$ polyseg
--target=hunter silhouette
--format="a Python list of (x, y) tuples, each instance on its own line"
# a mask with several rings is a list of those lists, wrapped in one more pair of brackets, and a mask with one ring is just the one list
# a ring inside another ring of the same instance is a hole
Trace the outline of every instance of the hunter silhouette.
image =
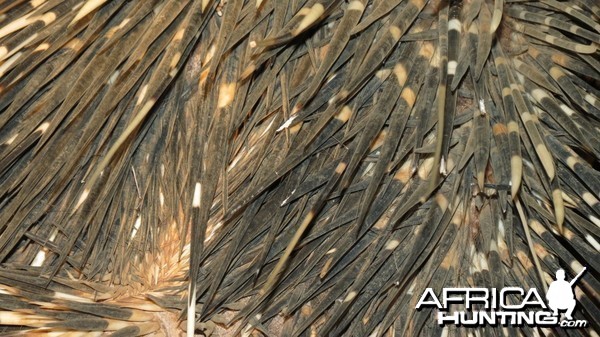
[(577, 280), (587, 268), (584, 267), (582, 271), (574, 278), (569, 282), (565, 281), (565, 271), (562, 269), (557, 270), (556, 275), (556, 280), (551, 283), (546, 296), (549, 306), (553, 311), (554, 316), (558, 315), (558, 310), (567, 310), (565, 315), (568, 320), (572, 320), (572, 313), (576, 305), (574, 293), (572, 287)]

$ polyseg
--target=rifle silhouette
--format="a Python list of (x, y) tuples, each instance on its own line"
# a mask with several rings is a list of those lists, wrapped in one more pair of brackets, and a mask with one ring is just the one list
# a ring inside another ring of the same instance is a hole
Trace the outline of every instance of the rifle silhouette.
[(569, 282), (570, 286), (574, 286), (573, 285), (582, 275), (586, 270), (588, 268), (584, 267), (583, 268), (579, 274)]

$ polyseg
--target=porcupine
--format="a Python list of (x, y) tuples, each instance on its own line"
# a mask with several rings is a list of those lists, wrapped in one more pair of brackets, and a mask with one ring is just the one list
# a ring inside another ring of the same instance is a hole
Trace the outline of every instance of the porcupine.
[[(212, 334), (298, 336), (464, 335), (473, 329), (437, 326), (430, 311), (413, 309), (423, 289), (460, 286), (545, 288), (559, 267), (574, 275), (585, 265), (588, 271), (575, 287), (578, 305), (574, 316), (589, 320), (588, 329), (568, 330), (568, 335), (596, 335), (600, 327), (598, 239), (600, 235), (599, 123), (600, 115), (600, 7), (593, 0), (541, 1), (480, 0), (450, 1), (402, 0), (187, 1), (183, 0), (20, 0), (0, 2), (0, 322), (6, 335), (143, 335)], [(473, 327), (481, 335), (567, 333), (551, 328), (524, 327)]]

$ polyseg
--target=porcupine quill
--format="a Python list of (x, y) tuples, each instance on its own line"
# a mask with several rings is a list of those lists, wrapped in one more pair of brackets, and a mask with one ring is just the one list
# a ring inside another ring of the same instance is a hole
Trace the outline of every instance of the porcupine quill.
[[(369, 336), (460, 335), (472, 332), (463, 327), (439, 327), (428, 311), (413, 310), (424, 288), (477, 286), (500, 288), (513, 285), (546, 289), (557, 268), (575, 276), (585, 266), (588, 272), (575, 286), (578, 306), (574, 317), (589, 321), (587, 330), (568, 330), (568, 335), (593, 335), (600, 331), (599, 270), (600, 200), (600, 7), (592, 1), (440, 0), (294, 0), (290, 1), (138, 0), (0, 1), (0, 323), (2, 335), (165, 335)], [(536, 329), (526, 326), (475, 328), (479, 335), (564, 333), (553, 328)]]

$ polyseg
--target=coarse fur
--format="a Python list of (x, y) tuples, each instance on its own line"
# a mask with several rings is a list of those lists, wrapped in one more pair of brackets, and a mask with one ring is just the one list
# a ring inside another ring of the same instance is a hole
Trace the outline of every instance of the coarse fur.
[(220, 335), (313, 336), (560, 335), (567, 333), (559, 328), (506, 327), (439, 327), (433, 310), (413, 310), (425, 288), (518, 286), (545, 290), (560, 267), (572, 278), (585, 266), (587, 271), (574, 288), (578, 303), (574, 318), (588, 320), (588, 328), (569, 330), (568, 335), (597, 336), (600, 329), (600, 144), (600, 6), (591, 0), (349, 0), (132, 0), (0, 0), (0, 324), (3, 335)]

